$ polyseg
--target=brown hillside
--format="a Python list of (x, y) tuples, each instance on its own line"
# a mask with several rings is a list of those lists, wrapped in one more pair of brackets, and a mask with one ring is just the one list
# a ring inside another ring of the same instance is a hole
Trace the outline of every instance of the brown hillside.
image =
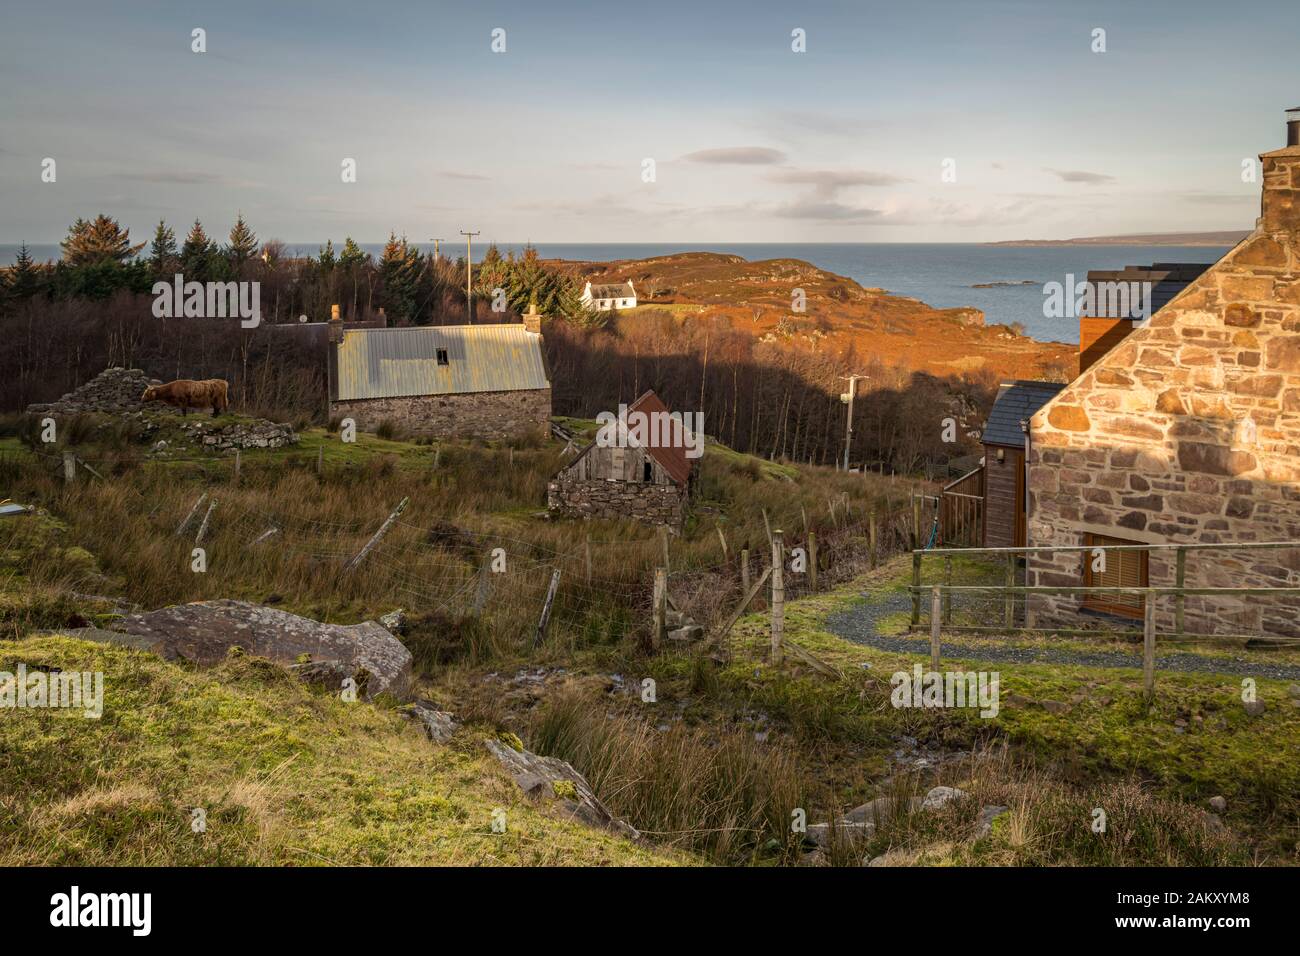
[[(856, 281), (796, 259), (747, 260), (737, 255), (696, 252), (644, 259), (607, 262), (556, 262), (595, 282), (634, 281), (640, 299), (636, 315), (656, 308), (730, 318), (736, 328), (750, 328), (759, 338), (779, 328), (822, 340), (823, 346), (840, 353), (851, 346), (863, 361), (877, 356), (884, 363), (939, 375), (982, 372), (999, 377), (1069, 379), (1078, 360), (1074, 345), (1036, 341), (1005, 326), (984, 326), (984, 315), (979, 309), (935, 309), (918, 300), (859, 285)], [(807, 298), (807, 311), (799, 315), (791, 310), (792, 289), (803, 288)]]

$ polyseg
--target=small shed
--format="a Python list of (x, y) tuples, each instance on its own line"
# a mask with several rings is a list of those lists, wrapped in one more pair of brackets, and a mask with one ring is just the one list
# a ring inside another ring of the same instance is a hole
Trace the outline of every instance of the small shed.
[(630, 519), (680, 528), (686, 512), (695, 476), (694, 461), (688, 456), (682, 419), (672, 416), (666, 406), (651, 389), (626, 408), (628, 420), (638, 412), (667, 424), (662, 428), (651, 428), (648, 440), (618, 422), (611, 440), (597, 439), (584, 448), (548, 482), (548, 511), (557, 515), (586, 518)]

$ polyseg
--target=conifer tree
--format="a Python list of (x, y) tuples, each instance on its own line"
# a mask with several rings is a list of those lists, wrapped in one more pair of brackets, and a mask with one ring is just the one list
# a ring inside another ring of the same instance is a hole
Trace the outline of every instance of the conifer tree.
[(256, 254), (258, 247), (257, 238), (239, 212), (237, 221), (230, 231), (226, 255), (236, 274), (240, 273), (245, 263), (252, 259)]
[(180, 261), (182, 270), (188, 279), (195, 281), (206, 281), (211, 271), (211, 259), (217, 250), (215, 244), (207, 235), (200, 221), (197, 217), (183, 244), (180, 253)]
[(166, 225), (165, 221), (160, 219), (150, 246), (150, 262), (153, 275), (157, 277), (164, 275), (174, 268), (178, 256), (174, 231)]
[(64, 262), (72, 267), (101, 264), (108, 262), (124, 264), (136, 255), (145, 244), (131, 245), (129, 239), (129, 229), (123, 229), (117, 221), (107, 215), (101, 214), (90, 221), (79, 218), (69, 229), (68, 236), (61, 244)]

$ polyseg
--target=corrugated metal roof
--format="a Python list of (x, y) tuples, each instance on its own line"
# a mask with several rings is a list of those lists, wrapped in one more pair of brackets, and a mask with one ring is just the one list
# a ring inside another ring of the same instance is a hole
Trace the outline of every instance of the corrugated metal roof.
[[(543, 360), (541, 335), (527, 332), (522, 324), (499, 324), (468, 326), (436, 326), (389, 329), (346, 330), (337, 353), (337, 400), (543, 389), (550, 387)], [(439, 364), (439, 351), (445, 352), (446, 364)]]
[(1002, 385), (991, 411), (981, 438), (981, 443), (1017, 447), (1024, 447), (1024, 434), (1020, 427), (1020, 421), (1028, 419), (1064, 388), (1066, 384), (1027, 380), (1018, 380)]

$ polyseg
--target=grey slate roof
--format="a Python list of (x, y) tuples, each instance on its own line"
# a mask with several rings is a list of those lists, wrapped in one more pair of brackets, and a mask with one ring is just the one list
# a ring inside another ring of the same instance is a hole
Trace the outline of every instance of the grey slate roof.
[(1067, 386), (1063, 383), (1026, 380), (1015, 380), (1001, 385), (981, 438), (982, 443), (1022, 448), (1024, 444), (1024, 435), (1019, 423), (1029, 418)]
[[(1087, 275), (1088, 282), (1092, 284), (1116, 282), (1151, 282), (1151, 314), (1155, 313), (1180, 293), (1189, 284), (1211, 267), (1212, 263), (1155, 263), (1150, 266), (1125, 266), (1123, 270), (1090, 270)], [(1128, 318), (1133, 316), (1111, 315), (1104, 298), (1099, 295), (1096, 309), (1097, 317)]]

